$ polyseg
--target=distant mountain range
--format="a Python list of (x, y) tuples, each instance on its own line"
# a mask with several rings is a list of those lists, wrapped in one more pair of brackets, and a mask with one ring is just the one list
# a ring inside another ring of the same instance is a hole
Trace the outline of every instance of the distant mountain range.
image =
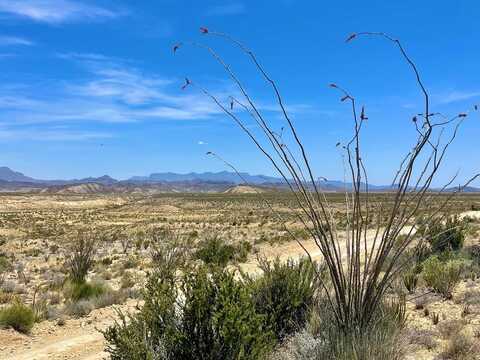
[[(257, 185), (268, 183), (282, 183), (283, 181), (279, 178), (260, 175), (251, 175), (247, 173), (240, 173), (241, 177), (232, 172), (223, 171), (215, 173), (211, 172), (197, 173), (194, 172), (186, 174), (170, 173), (172, 172), (162, 173), (154, 173), (148, 176), (135, 176), (125, 181), (136, 182), (149, 182), (153, 183), (162, 182), (193, 182), (197, 181), (208, 182), (228, 182), (234, 184), (240, 184), (246, 182)], [(245, 179), (245, 181), (241, 179)]]
[[(99, 177), (89, 177), (81, 179), (61, 180), (43, 180), (30, 177), (4, 166), (0, 168), (0, 191), (19, 191), (29, 190), (49, 192), (64, 192), (71, 188), (73, 193), (84, 189), (90, 193), (94, 191), (98, 192), (107, 191), (113, 192), (150, 191), (165, 191), (170, 192), (193, 191), (224, 191), (230, 187), (244, 184), (281, 189), (287, 187), (285, 182), (282, 178), (260, 175), (251, 175), (247, 173), (240, 173), (241, 177), (236, 173), (228, 171), (180, 174), (170, 172), (149, 174), (149, 176), (135, 176), (125, 180), (118, 180), (106, 175)], [(352, 184), (339, 181), (322, 180), (316, 183), (323, 191), (337, 192), (352, 188)], [(391, 185), (375, 185), (369, 184), (369, 190), (374, 191), (388, 191), (393, 189)], [(480, 188), (468, 187), (464, 192), (480, 192)], [(74, 187), (83, 184), (96, 184), (101, 186), (94, 186)], [(457, 188), (452, 188), (451, 191)]]

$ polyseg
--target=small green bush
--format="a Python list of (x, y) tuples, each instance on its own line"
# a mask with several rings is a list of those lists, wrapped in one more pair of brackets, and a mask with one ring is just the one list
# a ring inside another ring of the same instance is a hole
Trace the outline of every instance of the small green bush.
[(75, 302), (76, 301), (84, 299), (88, 299), (99, 296), (105, 293), (107, 289), (105, 285), (99, 282), (95, 282), (91, 283), (87, 282), (79, 283), (72, 282), (65, 288), (65, 294), (66, 298), (70, 299)]
[(459, 259), (448, 259), (442, 262), (438, 255), (434, 255), (427, 259), (423, 264), (423, 278), (427, 286), (431, 287), (436, 292), (440, 294), (446, 298), (450, 298), (454, 289), (461, 279), (464, 266), (464, 262)]
[(282, 340), (287, 336), (297, 331), (305, 325), (308, 315), (310, 307), (313, 303), (316, 288), (315, 279), (316, 276), (314, 267), (308, 259), (303, 259), (298, 262), (290, 261), (282, 264), (278, 258), (272, 262), (264, 260), (260, 260), (260, 266), (263, 271), (263, 275), (255, 278), (244, 275), (244, 280), (250, 287), (257, 312), (266, 316), (268, 326), (274, 333), (278, 340)]
[(197, 250), (195, 254), (195, 258), (202, 260), (205, 264), (214, 265), (225, 267), (228, 263), (234, 259), (235, 249), (234, 245), (226, 244), (225, 241), (217, 236), (213, 236), (207, 238), (200, 242)]
[(452, 217), (448, 217), (445, 223), (438, 222), (420, 230), (424, 235), (431, 246), (433, 252), (455, 251), (460, 250), (463, 246), (467, 229), (467, 222), (461, 219), (457, 216)]
[(415, 268), (413, 268), (408, 270), (404, 273), (402, 277), (403, 283), (405, 287), (410, 294), (413, 294), (417, 288), (419, 275), (418, 274)]
[(10, 327), (20, 332), (24, 333), (28, 333), (32, 329), (35, 319), (33, 310), (29, 307), (18, 301), (17, 301), (12, 304), (0, 310), (0, 326), (5, 327)]

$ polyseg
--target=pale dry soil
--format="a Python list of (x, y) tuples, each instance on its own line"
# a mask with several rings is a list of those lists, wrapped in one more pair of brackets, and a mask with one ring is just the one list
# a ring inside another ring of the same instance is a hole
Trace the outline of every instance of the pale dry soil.
[[(94, 310), (88, 316), (78, 319), (67, 319), (64, 326), (57, 325), (55, 321), (45, 321), (35, 326), (30, 335), (23, 335), (12, 330), (0, 330), (0, 359), (5, 360), (56, 360), (65, 359), (88, 360), (106, 359), (108, 354), (103, 351), (105, 345), (103, 335), (98, 331), (104, 329), (113, 323), (117, 315), (113, 306)], [(131, 300), (125, 304), (114, 307), (127, 311), (134, 311), (137, 301)]]
[[(116, 316), (114, 307), (134, 311), (138, 300), (129, 300), (126, 304), (94, 310), (88, 316), (78, 319), (67, 319), (65, 325), (61, 326), (57, 325), (55, 321), (46, 321), (36, 324), (30, 335), (23, 335), (11, 330), (0, 330), (0, 359), (13, 360), (67, 359), (82, 360), (105, 359), (108, 355), (104, 352), (105, 342), (103, 336), (98, 330), (104, 329), (113, 323)], [(47, 208), (54, 207), (81, 209), (114, 206), (128, 206), (128, 202), (123, 199), (113, 197), (106, 199), (92, 199), (80, 197), (74, 200), (68, 200), (63, 198), (55, 199), (48, 197), (42, 198), (33, 205), (28, 196), (16, 197), (13, 201), (0, 203), (0, 211), (7, 211), (15, 209)], [(473, 283), (461, 285), (454, 295), (454, 300), (444, 301), (435, 297), (429, 305), (430, 310), (443, 315), (438, 328), (447, 319), (460, 319), (463, 305), (455, 303), (455, 298), (460, 297), (467, 287), (480, 290), (480, 280)], [(256, 245), (257, 255), (261, 255), (271, 259), (278, 257), (283, 261), (289, 258), (298, 259), (306, 254), (294, 240), (276, 245), (264, 243)], [(437, 330), (432, 324), (430, 318), (424, 316), (422, 311), (415, 310), (412, 302), (408, 305), (409, 325), (421, 329)], [(432, 350), (418, 349), (412, 349), (409, 359), (431, 360), (441, 351), (443, 344), (439, 343), (438, 347)], [(318, 260), (321, 256), (320, 251), (312, 240), (306, 240), (301, 243), (306, 247), (313, 259)], [(240, 264), (243, 270), (250, 273), (259, 273), (255, 255), (251, 255), (249, 259), (245, 264)], [(175, 206), (168, 204), (164, 204), (162, 209), (156, 208), (159, 214), (184, 212)], [(470, 328), (480, 326), (480, 310), (469, 315), (467, 320), (471, 323)], [(463, 214), (475, 218), (480, 218), (480, 211), (472, 211)], [(367, 246), (371, 247), (374, 232), (368, 232)], [(12, 229), (4, 229), (12, 235)], [(345, 239), (345, 234), (339, 234), (339, 237)], [(341, 257), (345, 259), (345, 253)], [(120, 222), (123, 220), (115, 219)]]

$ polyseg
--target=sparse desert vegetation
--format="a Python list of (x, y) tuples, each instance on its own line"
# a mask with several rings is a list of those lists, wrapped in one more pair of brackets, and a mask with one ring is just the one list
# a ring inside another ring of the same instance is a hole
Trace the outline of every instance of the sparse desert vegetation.
[[(34, 178), (0, 165), (0, 358), (8, 360), (50, 359), (102, 360), (480, 360), (480, 172), (475, 154), (480, 109), (477, 66), (463, 51), (479, 52), (471, 43), (478, 39), (467, 19), (478, 8), (473, 4), (451, 7), (434, 22), (441, 4), (365, 4), (280, 1), (270, 5), (246, 0), (221, 2), (123, 2), (80, 0), (0, 1), (2, 65), (6, 64), (0, 91), (0, 142), (6, 145), (0, 161), (10, 161)], [(345, 48), (335, 49), (330, 43), (347, 23), (361, 29), (342, 38)], [(215, 171), (197, 172), (207, 159), (215, 162)], [(188, 31), (202, 20), (210, 24), (199, 27), (195, 40)], [(222, 26), (247, 40), (209, 26)], [(113, 176), (99, 175), (107, 165)], [(388, 32), (368, 30), (375, 26), (386, 28)], [(242, 15), (242, 22), (226, 21)]]
[[(165, 194), (147, 198), (111, 197), (107, 195), (55, 195), (11, 194), (2, 196), (1, 299), (0, 321), (3, 351), (9, 356), (29, 350), (20, 345), (26, 336), (40, 343), (77, 329), (77, 333), (92, 336), (99, 354), (107, 345), (114, 358), (124, 359), (119, 354), (131, 351), (146, 355), (154, 349), (147, 346), (162, 342), (165, 346), (162, 351), (206, 351), (205, 355), (220, 358), (226, 354), (250, 354), (248, 358), (295, 359), (318, 359), (310, 353), (326, 354), (325, 341), (335, 334), (327, 317), (328, 308), (316, 281), (317, 274), (326, 277), (313, 241), (304, 235), (290, 208), (294, 203), (293, 195), (282, 191), (264, 193), (276, 209), (282, 212), (317, 262), (314, 270), (299, 246), (285, 235), (274, 215), (256, 194)], [(412, 359), (462, 358), (463, 354), (471, 354), (478, 341), (477, 324), (480, 320), (480, 259), (478, 255), (478, 230), (480, 226), (480, 212), (470, 210), (480, 204), (480, 195), (464, 193), (451, 204), (451, 214), (461, 214), (462, 223), (452, 235), (452, 242), (461, 244), (454, 248), (447, 246), (439, 249), (427, 240), (421, 252), (412, 250), (411, 264), (389, 293), (392, 298), (405, 297), (407, 306), (402, 310), (397, 303), (386, 303), (385, 311), (392, 314), (391, 322), (381, 324), (378, 330), (383, 336), (374, 335), (377, 346), (368, 338), (361, 341), (373, 351), (385, 349), (385, 358), (393, 356), (385, 344), (395, 343), (395, 357), (403, 350), (402, 356)], [(140, 331), (166, 326), (171, 338), (160, 341), (161, 331), (149, 342), (144, 342)], [(198, 329), (209, 341), (204, 350), (192, 347), (189, 329)], [(342, 194), (332, 193), (326, 195), (336, 209), (334, 216), (340, 220), (344, 214)], [(180, 310), (186, 315), (178, 318), (167, 299), (173, 300), (180, 293), (187, 294)], [(98, 311), (105, 311), (110, 315), (101, 319), (106, 337), (106, 346), (94, 326), (99, 323)], [(380, 201), (388, 204), (389, 194), (372, 195)], [(254, 337), (262, 341), (245, 340), (243, 345), (237, 339)], [(130, 239), (128, 250), (124, 252), (124, 238)], [(430, 239), (435, 229), (431, 229), (424, 238)], [(398, 326), (397, 321), (405, 322), (404, 329)], [(162, 314), (163, 321), (151, 314)], [(243, 321), (240, 313), (249, 314)], [(115, 306), (123, 317), (117, 317)], [(180, 327), (178, 321), (189, 321)], [(95, 252), (89, 246), (95, 242)], [(118, 323), (112, 327), (114, 317)]]

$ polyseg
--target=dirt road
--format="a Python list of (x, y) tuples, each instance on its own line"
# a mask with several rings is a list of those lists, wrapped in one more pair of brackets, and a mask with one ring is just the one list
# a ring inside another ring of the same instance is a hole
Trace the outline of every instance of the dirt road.
[[(86, 317), (81, 319), (70, 319), (66, 321), (65, 325), (59, 326), (53, 322), (49, 321), (42, 322), (34, 327), (32, 334), (28, 336), (20, 334), (12, 330), (0, 330), (0, 359), (5, 360), (58, 360), (62, 359), (85, 360), (98, 360), (107, 358), (107, 354), (103, 351), (105, 346), (103, 335), (97, 330), (104, 329), (113, 323), (116, 314), (112, 307), (95, 310)], [(138, 301), (131, 300), (120, 307), (125, 310), (128, 309), (133, 310)]]

